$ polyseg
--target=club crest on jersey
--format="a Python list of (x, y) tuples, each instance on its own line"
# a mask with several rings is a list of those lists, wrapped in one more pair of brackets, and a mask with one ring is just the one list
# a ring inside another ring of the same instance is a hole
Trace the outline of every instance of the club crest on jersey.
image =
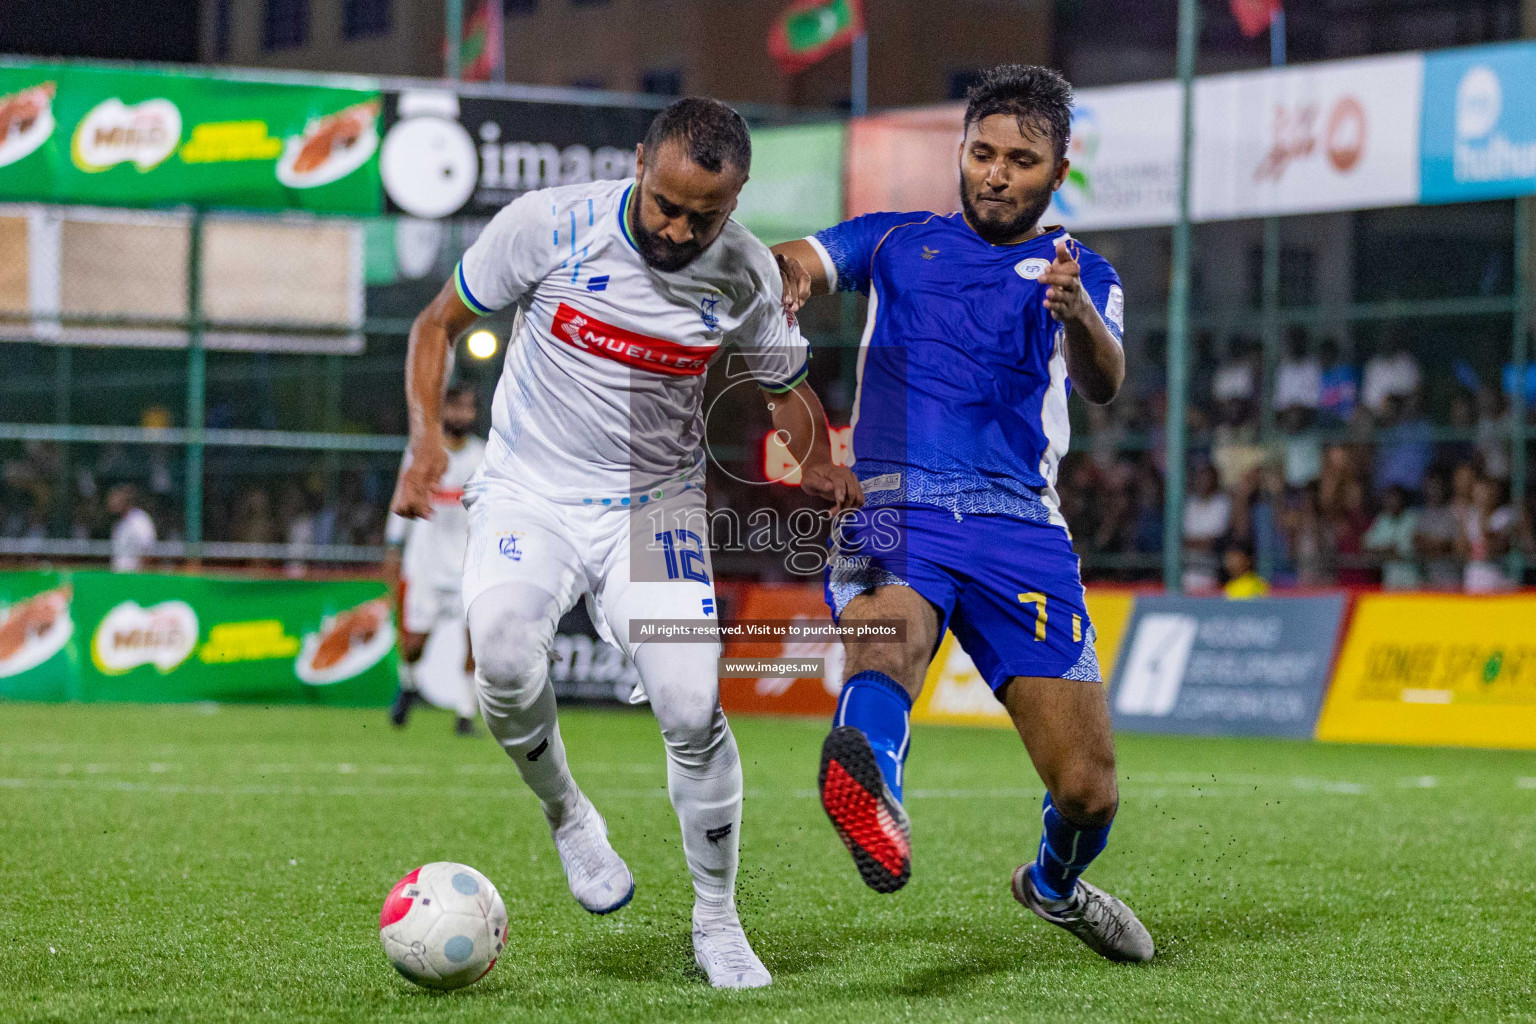
[(1028, 258), (1015, 265), (1016, 272), (1023, 278), (1029, 280), (1036, 280), (1050, 267), (1050, 261), (1042, 258)]
[(562, 302), (556, 310), (550, 331), (554, 338), (584, 352), (619, 362), (632, 367), (675, 376), (697, 376), (704, 373), (719, 344), (693, 347), (668, 340), (644, 335), (603, 322)]
[(518, 544), (521, 533), (514, 531), (502, 532), (498, 534), (498, 550), (505, 558), (520, 563), (523, 553)]
[(722, 296), (716, 292), (701, 298), (699, 305), (699, 313), (701, 321), (707, 332), (712, 334), (718, 332), (720, 325), (720, 317), (715, 313)]

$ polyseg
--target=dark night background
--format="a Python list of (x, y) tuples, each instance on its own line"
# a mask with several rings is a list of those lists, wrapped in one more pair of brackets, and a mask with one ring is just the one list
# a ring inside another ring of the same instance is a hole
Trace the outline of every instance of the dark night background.
[(198, 0), (5, 0), (0, 0), (0, 52), (50, 56), (178, 62), (195, 62), (198, 57)]

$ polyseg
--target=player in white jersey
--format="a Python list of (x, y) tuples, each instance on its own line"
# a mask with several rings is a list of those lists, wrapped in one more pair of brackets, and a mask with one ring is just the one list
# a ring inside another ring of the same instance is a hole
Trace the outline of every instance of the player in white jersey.
[[(399, 662), (399, 691), (389, 714), (393, 725), (404, 726), (414, 704), (422, 701), (415, 673), (430, 635), (440, 624), (463, 628), (465, 617), (461, 595), (463, 562), (468, 533), (468, 516), (462, 501), (465, 486), (480, 466), (485, 454), (485, 443), (471, 434), (477, 415), (474, 390), (465, 384), (448, 387), (441, 412), (447, 467), (432, 495), (433, 517), (416, 521), (392, 514), (387, 524), (385, 573), (401, 592)], [(473, 721), (477, 711), (473, 656), (466, 642), (463, 688), (457, 705), (456, 731), (461, 735), (474, 735)]]
[(800, 458), (804, 491), (841, 509), (863, 502), (855, 477), (832, 464), (822, 407), (806, 382), (808, 351), (793, 318), (784, 313), (780, 272), (770, 251), (730, 218), (750, 166), (750, 136), (739, 114), (714, 101), (686, 98), (658, 114), (637, 154), (637, 179), (560, 187), (528, 194), (503, 209), (466, 253), (454, 278), (413, 325), (407, 383), (414, 460), (402, 477), (392, 507), (403, 516), (427, 516), (443, 458), (437, 433), (444, 358), (450, 341), (479, 315), (514, 305), (521, 316), (497, 391), (486, 464), (466, 490), (471, 523), (463, 586), (484, 719), (543, 805), (572, 893), (592, 913), (616, 911), (632, 898), (634, 878), (608, 841), (606, 823), (572, 778), (561, 739), (546, 660), (559, 617), (583, 596), (600, 633), (632, 657), (661, 729), (667, 753), (669, 789), (695, 891), (692, 934), (697, 963), (715, 987), (758, 987), (772, 981), (743, 932), (734, 903), (743, 780), (736, 744), (718, 703), (718, 643), (662, 643), (639, 641), (629, 628), (636, 619), (715, 620), (715, 608), (703, 489), (702, 375), (721, 348), (732, 343), (768, 397), (775, 426)]

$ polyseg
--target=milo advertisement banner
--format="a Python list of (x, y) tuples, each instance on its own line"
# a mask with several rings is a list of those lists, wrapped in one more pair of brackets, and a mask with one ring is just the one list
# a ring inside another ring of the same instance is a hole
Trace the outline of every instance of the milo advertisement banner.
[(46, 572), (0, 573), (0, 696), (28, 700), (64, 700), (75, 696), (72, 685), (77, 679), (74, 641), (76, 630), (71, 607), (72, 587), (60, 574)]
[(170, 575), (76, 572), (0, 574), (0, 699), (174, 702), (203, 700), (372, 706), (387, 703), (395, 690), (395, 630), (390, 602), (382, 583), (364, 582), (247, 581)]
[(166, 71), (133, 71), (64, 64), (0, 64), (0, 200), (144, 206), (189, 202), (230, 207), (309, 210), (338, 213), (376, 213), (381, 203), (378, 157), (382, 100), (378, 92), (311, 86), (237, 81)]

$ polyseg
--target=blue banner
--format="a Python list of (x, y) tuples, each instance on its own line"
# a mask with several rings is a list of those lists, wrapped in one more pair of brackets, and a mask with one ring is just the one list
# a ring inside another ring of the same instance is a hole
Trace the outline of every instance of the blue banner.
[(1344, 596), (1231, 600), (1220, 598), (1138, 597), (1114, 678), (1110, 702), (1115, 727), (1139, 731), (1211, 735), (1262, 735), (1310, 739), (1320, 710), (1345, 608)]
[(1494, 199), (1536, 193), (1536, 44), (1523, 42), (1426, 53), (1421, 132), (1421, 201), (1427, 203), (1454, 202)]

